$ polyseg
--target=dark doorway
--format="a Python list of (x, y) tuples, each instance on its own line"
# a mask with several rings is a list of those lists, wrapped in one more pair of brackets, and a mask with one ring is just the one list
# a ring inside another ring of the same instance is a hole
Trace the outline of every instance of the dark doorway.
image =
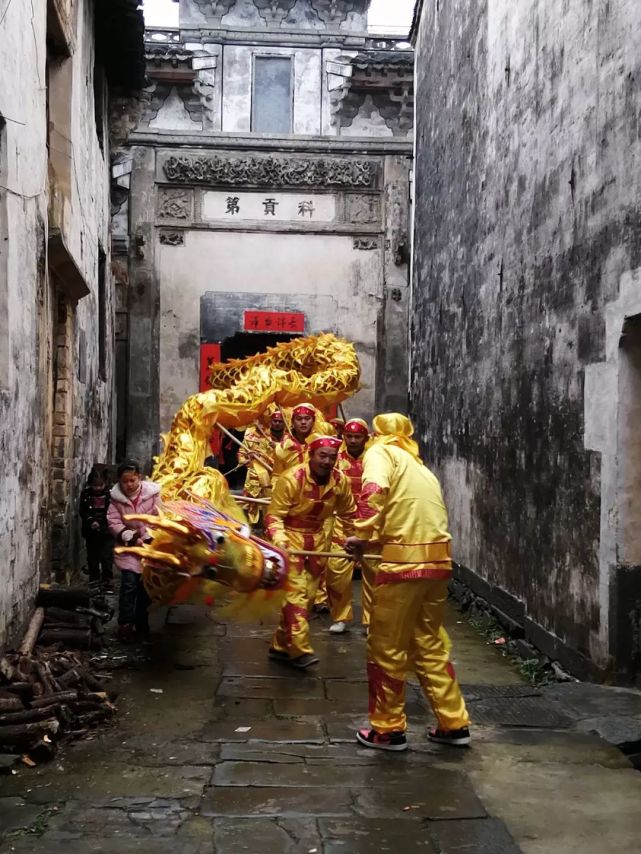
[(238, 332), (232, 337), (224, 339), (221, 346), (221, 358), (223, 362), (233, 359), (243, 359), (265, 351), (269, 348), (302, 336), (283, 333), (284, 334), (265, 332)]
[[(221, 344), (221, 358), (223, 362), (235, 359), (242, 359), (265, 352), (268, 348), (301, 336), (299, 335), (256, 332), (238, 332), (232, 337), (224, 339)], [(238, 446), (227, 437), (222, 440), (220, 455), (220, 470), (225, 475), (232, 490), (239, 490), (243, 487), (246, 476), (246, 466), (238, 466)], [(239, 431), (230, 431), (241, 441), (244, 434)]]

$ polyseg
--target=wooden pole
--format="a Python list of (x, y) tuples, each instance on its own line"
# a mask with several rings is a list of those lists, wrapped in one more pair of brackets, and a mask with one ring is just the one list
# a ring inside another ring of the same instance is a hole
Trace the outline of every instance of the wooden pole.
[(338, 403), (338, 410), (341, 417), (346, 424), (347, 420), (344, 409), (343, 408), (342, 403)]
[(259, 463), (266, 468), (269, 472), (273, 471), (273, 467), (258, 454), (250, 449), (247, 445), (236, 437), (221, 424), (216, 424), (216, 427), (225, 435), (237, 445), (245, 450), (251, 455), (256, 458)]
[(266, 499), (258, 498), (247, 496), (235, 496), (234, 494), (233, 499), (239, 503), (243, 503), (263, 505), (270, 505), (270, 499)]
[(327, 558), (345, 558), (356, 561), (361, 559), (377, 561), (381, 561), (382, 559), (380, 555), (366, 554), (357, 557), (353, 556), (346, 552), (340, 551), (320, 551), (298, 550), (288, 550), (287, 551), (289, 555), (296, 556), (304, 556)]
[(37, 607), (32, 617), (30, 623), (19, 650), (20, 654), (26, 656), (30, 655), (37, 640), (44, 622), (45, 616), (45, 611), (43, 607)]

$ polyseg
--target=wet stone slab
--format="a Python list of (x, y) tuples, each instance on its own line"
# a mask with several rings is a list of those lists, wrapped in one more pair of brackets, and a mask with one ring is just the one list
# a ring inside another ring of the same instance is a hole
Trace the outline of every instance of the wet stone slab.
[[(223, 761), (215, 767), (212, 777), (212, 784), (218, 786), (259, 786), (327, 787), (359, 789), (364, 788), (391, 787), (412, 792), (416, 792), (417, 769), (415, 765), (403, 762), (351, 765), (346, 760), (340, 767), (338, 773), (336, 765), (328, 763), (304, 764), (295, 764), (285, 769), (277, 762)], [(440, 772), (435, 772), (435, 777), (440, 778)]]
[(345, 819), (319, 820), (319, 827), (323, 842), (322, 851), (326, 854), (400, 854), (400, 852), (423, 852), (423, 854), (436, 854), (437, 850), (431, 843), (425, 824), (419, 821), (404, 818), (394, 822), (384, 822), (355, 818)]
[(412, 817), (424, 819), (441, 820), (484, 818), (486, 814), (484, 808), (472, 789), (467, 777), (459, 771), (438, 769), (429, 775), (417, 773), (416, 769), (412, 769), (413, 773), (401, 784), (390, 787), (374, 787), (363, 790), (354, 790), (355, 810), (359, 815), (369, 818), (398, 818), (409, 813)]
[(251, 699), (240, 697), (217, 697), (213, 709), (215, 719), (227, 718), (233, 721), (258, 720), (262, 720), (273, 715), (273, 706), (272, 701), (266, 698), (259, 698)]
[(351, 815), (352, 795), (348, 789), (322, 789), (312, 788), (298, 789), (291, 787), (213, 787), (206, 790), (201, 807), (202, 816), (251, 818), (262, 816), (301, 817), (308, 816), (312, 818)]
[(133, 763), (113, 763), (104, 761), (100, 767), (81, 765), (66, 767), (61, 761), (55, 766), (42, 765), (30, 773), (28, 791), (25, 791), (25, 779), (20, 775), (3, 781), (3, 790), (10, 794), (22, 795), (32, 803), (46, 804), (59, 801), (81, 800), (94, 802), (106, 799), (134, 797), (147, 798), (161, 797), (182, 799), (200, 796), (211, 775), (211, 768), (205, 765), (193, 766), (150, 766), (142, 767)]
[[(19, 797), (0, 797), (0, 829), (2, 833), (8, 833), (28, 828), (34, 824), (43, 813), (43, 806), (31, 804)], [(0, 784), (0, 790), (4, 782), (4, 779)]]
[(244, 722), (240, 719), (235, 722), (225, 722), (213, 724), (203, 731), (202, 738), (204, 742), (273, 742), (285, 744), (306, 743), (314, 743), (321, 744), (326, 740), (322, 725), (317, 721), (273, 720), (267, 720), (259, 722)]
[(274, 701), (274, 712), (277, 717), (300, 717), (317, 716), (330, 717), (338, 715), (355, 715), (364, 710), (364, 705), (367, 701), (365, 692), (359, 699), (353, 698), (347, 698), (339, 700), (317, 699), (287, 699)]
[(227, 819), (221, 818), (214, 821), (215, 837), (215, 849), (218, 854), (288, 854), (297, 854), (315, 849), (321, 851), (321, 840), (314, 821), (301, 821), (282, 819)]
[(245, 677), (225, 677), (221, 682), (218, 688), (217, 695), (222, 696), (252, 698), (283, 699), (292, 697), (299, 698), (320, 698), (324, 697), (323, 688), (323, 683), (317, 679), (294, 672), (290, 678), (279, 677), (273, 678)]
[(430, 823), (428, 827), (429, 836), (433, 839), (440, 854), (520, 854), (521, 850), (516, 844), (503, 823), (494, 819), (489, 818), (480, 820), (436, 822)]
[(570, 715), (578, 719), (611, 716), (641, 716), (641, 692), (623, 688), (619, 688), (588, 683), (564, 683), (547, 686), (542, 689), (545, 696), (554, 701)]

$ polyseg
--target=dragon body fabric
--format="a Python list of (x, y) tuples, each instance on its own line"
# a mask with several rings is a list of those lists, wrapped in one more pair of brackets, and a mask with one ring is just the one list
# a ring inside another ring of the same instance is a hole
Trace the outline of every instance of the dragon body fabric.
[(285, 553), (251, 535), (243, 512), (232, 496), (221, 472), (203, 466), (215, 425), (239, 429), (257, 420), (272, 403), (286, 408), (306, 400), (322, 411), (347, 399), (359, 389), (360, 368), (353, 344), (328, 334), (286, 342), (250, 358), (212, 365), (210, 376), (211, 389), (190, 397), (175, 416), (169, 433), (163, 437), (164, 449), (157, 459), (152, 477), (161, 487), (162, 515), (143, 518), (154, 538), (150, 544), (130, 549), (142, 558), (144, 585), (153, 603), (167, 604), (190, 600), (210, 602), (224, 600), (227, 615), (254, 617), (281, 605), (287, 585), (288, 561)]

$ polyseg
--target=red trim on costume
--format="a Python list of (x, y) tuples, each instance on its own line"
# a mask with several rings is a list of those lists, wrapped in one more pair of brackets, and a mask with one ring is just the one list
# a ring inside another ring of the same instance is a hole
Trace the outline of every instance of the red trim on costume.
[(377, 572), (375, 578), (375, 585), (418, 579), (446, 580), (451, 577), (451, 569), (422, 568), (424, 569), (419, 569), (396, 572)]
[(298, 516), (294, 517), (286, 516), (284, 520), (285, 527), (290, 529), (309, 533), (313, 534), (318, 533), (322, 530), (322, 525), (318, 519), (310, 515), (303, 516)]
[(452, 661), (448, 661), (446, 665), (446, 671), (450, 677), (453, 681), (456, 681), (457, 677), (456, 676), (455, 670), (451, 662)]
[(367, 666), (369, 697), (369, 713), (371, 717), (376, 711), (377, 706), (386, 706), (386, 690), (394, 694), (398, 695), (403, 692), (405, 684), (404, 680), (400, 680), (391, 676), (378, 664), (374, 662), (368, 661)]
[(297, 628), (299, 624), (299, 618), (303, 617), (306, 621), (308, 617), (308, 610), (291, 603), (287, 603), (282, 607), (282, 612), (285, 632), (287, 639), (288, 645), (291, 645), (293, 641), (293, 634), (294, 628)]
[(376, 494), (381, 494), (385, 491), (381, 487), (374, 483), (367, 483), (362, 490), (359, 498), (357, 516), (358, 519), (369, 519), (376, 515), (378, 511), (369, 504), (369, 499)]

